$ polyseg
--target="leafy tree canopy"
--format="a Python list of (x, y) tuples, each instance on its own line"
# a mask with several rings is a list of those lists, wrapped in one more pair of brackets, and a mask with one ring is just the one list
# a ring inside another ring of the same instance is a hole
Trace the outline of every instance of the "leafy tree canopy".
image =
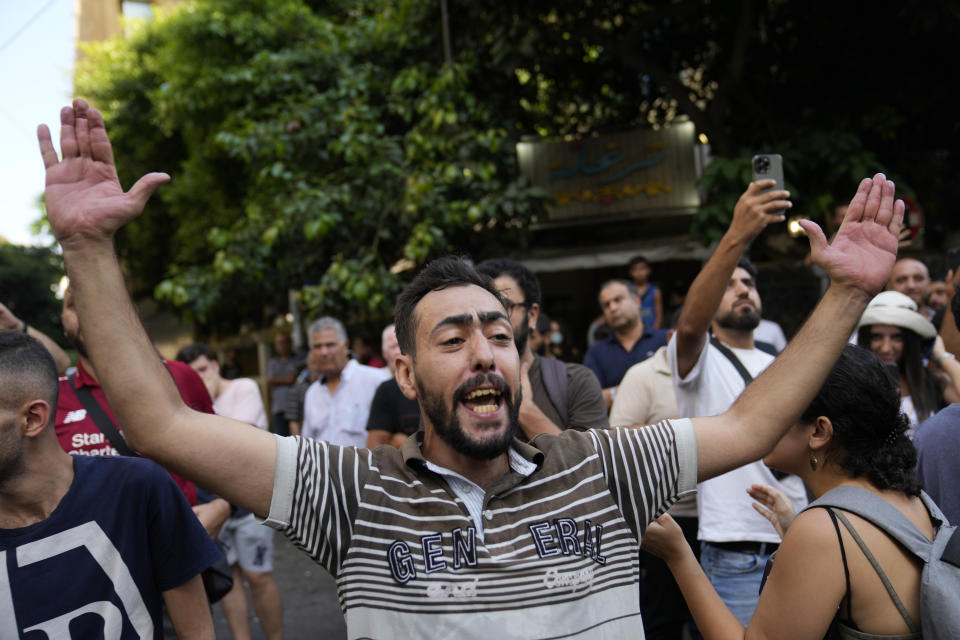
[[(151, 290), (211, 326), (235, 327), (241, 319), (259, 319), (265, 305), (283, 306), (287, 289), (302, 290), (305, 302), (353, 320), (381, 319), (412, 269), (437, 253), (460, 250), (481, 256), (518, 249), (537, 215), (539, 193), (518, 176), (513, 143), (524, 137), (581, 136), (668, 124), (689, 117), (708, 138), (716, 159), (703, 178), (708, 204), (695, 216), (693, 232), (706, 241), (719, 236), (747, 179), (749, 157), (756, 152), (781, 152), (798, 212), (817, 216), (852, 191), (858, 177), (882, 169), (915, 189), (931, 221), (946, 218), (946, 206), (960, 195), (953, 179), (958, 159), (950, 143), (960, 132), (940, 65), (949, 65), (960, 14), (950, 3), (873, 5), (775, 0), (632, 2), (624, 0), (533, 0), (520, 3), (447, 0), (448, 19), (437, 0), (262, 0), (194, 0), (136, 29), (128, 38), (93, 47), (77, 77), (77, 89), (105, 111), (126, 185), (147, 170), (168, 170), (175, 179), (119, 241), (123, 258), (143, 291)], [(450, 60), (445, 60), (444, 28), (449, 36)]]
[(537, 194), (517, 173), (511, 138), (470, 84), (478, 66), (468, 58), (446, 66), (435, 37), (422, 35), (436, 27), (434, 3), (411, 0), (368, 11), (362, 3), (324, 17), (299, 0), (198, 0), (139, 26), (129, 38), (92, 46), (77, 79), (77, 90), (104, 110), (125, 185), (146, 171), (164, 169), (174, 177), (140, 220), (128, 226), (118, 243), (125, 263), (138, 284), (211, 326), (235, 326), (242, 319), (258, 319), (265, 305), (283, 306), (288, 288), (303, 289), (305, 302), (359, 321), (387, 314), (407, 272), (439, 252), (480, 249), (485, 242), (508, 248), (533, 213)]

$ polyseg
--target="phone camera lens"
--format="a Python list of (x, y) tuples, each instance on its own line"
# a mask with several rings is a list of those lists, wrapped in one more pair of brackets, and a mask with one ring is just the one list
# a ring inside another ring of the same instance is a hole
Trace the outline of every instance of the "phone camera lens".
[(755, 173), (759, 174), (763, 174), (767, 173), (770, 167), (770, 162), (769, 158), (763, 157), (758, 157), (754, 163)]

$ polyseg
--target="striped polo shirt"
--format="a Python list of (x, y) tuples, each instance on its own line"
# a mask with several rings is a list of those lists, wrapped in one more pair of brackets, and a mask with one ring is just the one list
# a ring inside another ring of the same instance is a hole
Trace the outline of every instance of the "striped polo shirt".
[(696, 485), (696, 442), (690, 420), (674, 420), (641, 429), (618, 429), (541, 435), (528, 444), (514, 440), (513, 450), (536, 466), (518, 471), (514, 466), (487, 490), (483, 500), (484, 533), (481, 539), (468, 509), (443, 476), (428, 469), (420, 451), (420, 433), (410, 437), (401, 448), (356, 449), (293, 437), (279, 437), (274, 489), (267, 523), (283, 532), (336, 578), (349, 638), (481, 637), (486, 638), (643, 638), (638, 591), (638, 546), (644, 527), (680, 497), (693, 493)]

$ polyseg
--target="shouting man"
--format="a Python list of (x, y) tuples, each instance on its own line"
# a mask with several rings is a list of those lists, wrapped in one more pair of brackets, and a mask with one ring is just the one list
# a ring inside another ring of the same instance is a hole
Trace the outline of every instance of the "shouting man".
[(184, 406), (142, 328), (127, 294), (112, 243), (115, 231), (140, 213), (153, 190), (170, 178), (165, 174), (147, 174), (126, 193), (120, 188), (102, 116), (80, 99), (61, 112), (61, 160), (45, 126), (38, 133), (47, 176), (46, 203), (51, 228), (61, 245), (93, 359), (113, 363), (104, 370), (104, 385), (135, 446), (258, 515), (283, 532), (336, 577), (350, 638), (453, 636), (470, 637), (636, 637), (640, 628), (638, 547), (647, 524), (696, 483), (755, 460), (771, 450), (815, 395), (872, 295), (886, 283), (895, 253), (904, 204), (894, 201), (894, 185), (880, 174), (861, 183), (843, 227), (831, 247), (816, 224), (805, 223), (816, 260), (831, 275), (832, 285), (815, 312), (778, 360), (722, 416), (665, 422), (643, 429), (567, 430), (558, 435), (541, 435), (528, 444), (515, 439), (520, 405), (520, 364), (507, 309), (494, 284), (461, 260), (446, 257), (429, 264), (400, 295), (394, 312), (402, 355), (397, 360), (397, 378), (403, 393), (419, 401), (425, 426), (422, 436), (372, 451), (294, 437), (278, 437), (224, 418), (195, 412)]

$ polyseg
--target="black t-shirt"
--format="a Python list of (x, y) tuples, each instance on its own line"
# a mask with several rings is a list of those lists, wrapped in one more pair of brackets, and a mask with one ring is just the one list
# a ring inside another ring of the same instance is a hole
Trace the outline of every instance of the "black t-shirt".
[(410, 399), (403, 395), (395, 379), (391, 378), (380, 384), (376, 391), (371, 404), (368, 421), (366, 426), (366, 430), (385, 430), (392, 434), (399, 433), (410, 435), (418, 430), (420, 423), (420, 412), (418, 402)]

